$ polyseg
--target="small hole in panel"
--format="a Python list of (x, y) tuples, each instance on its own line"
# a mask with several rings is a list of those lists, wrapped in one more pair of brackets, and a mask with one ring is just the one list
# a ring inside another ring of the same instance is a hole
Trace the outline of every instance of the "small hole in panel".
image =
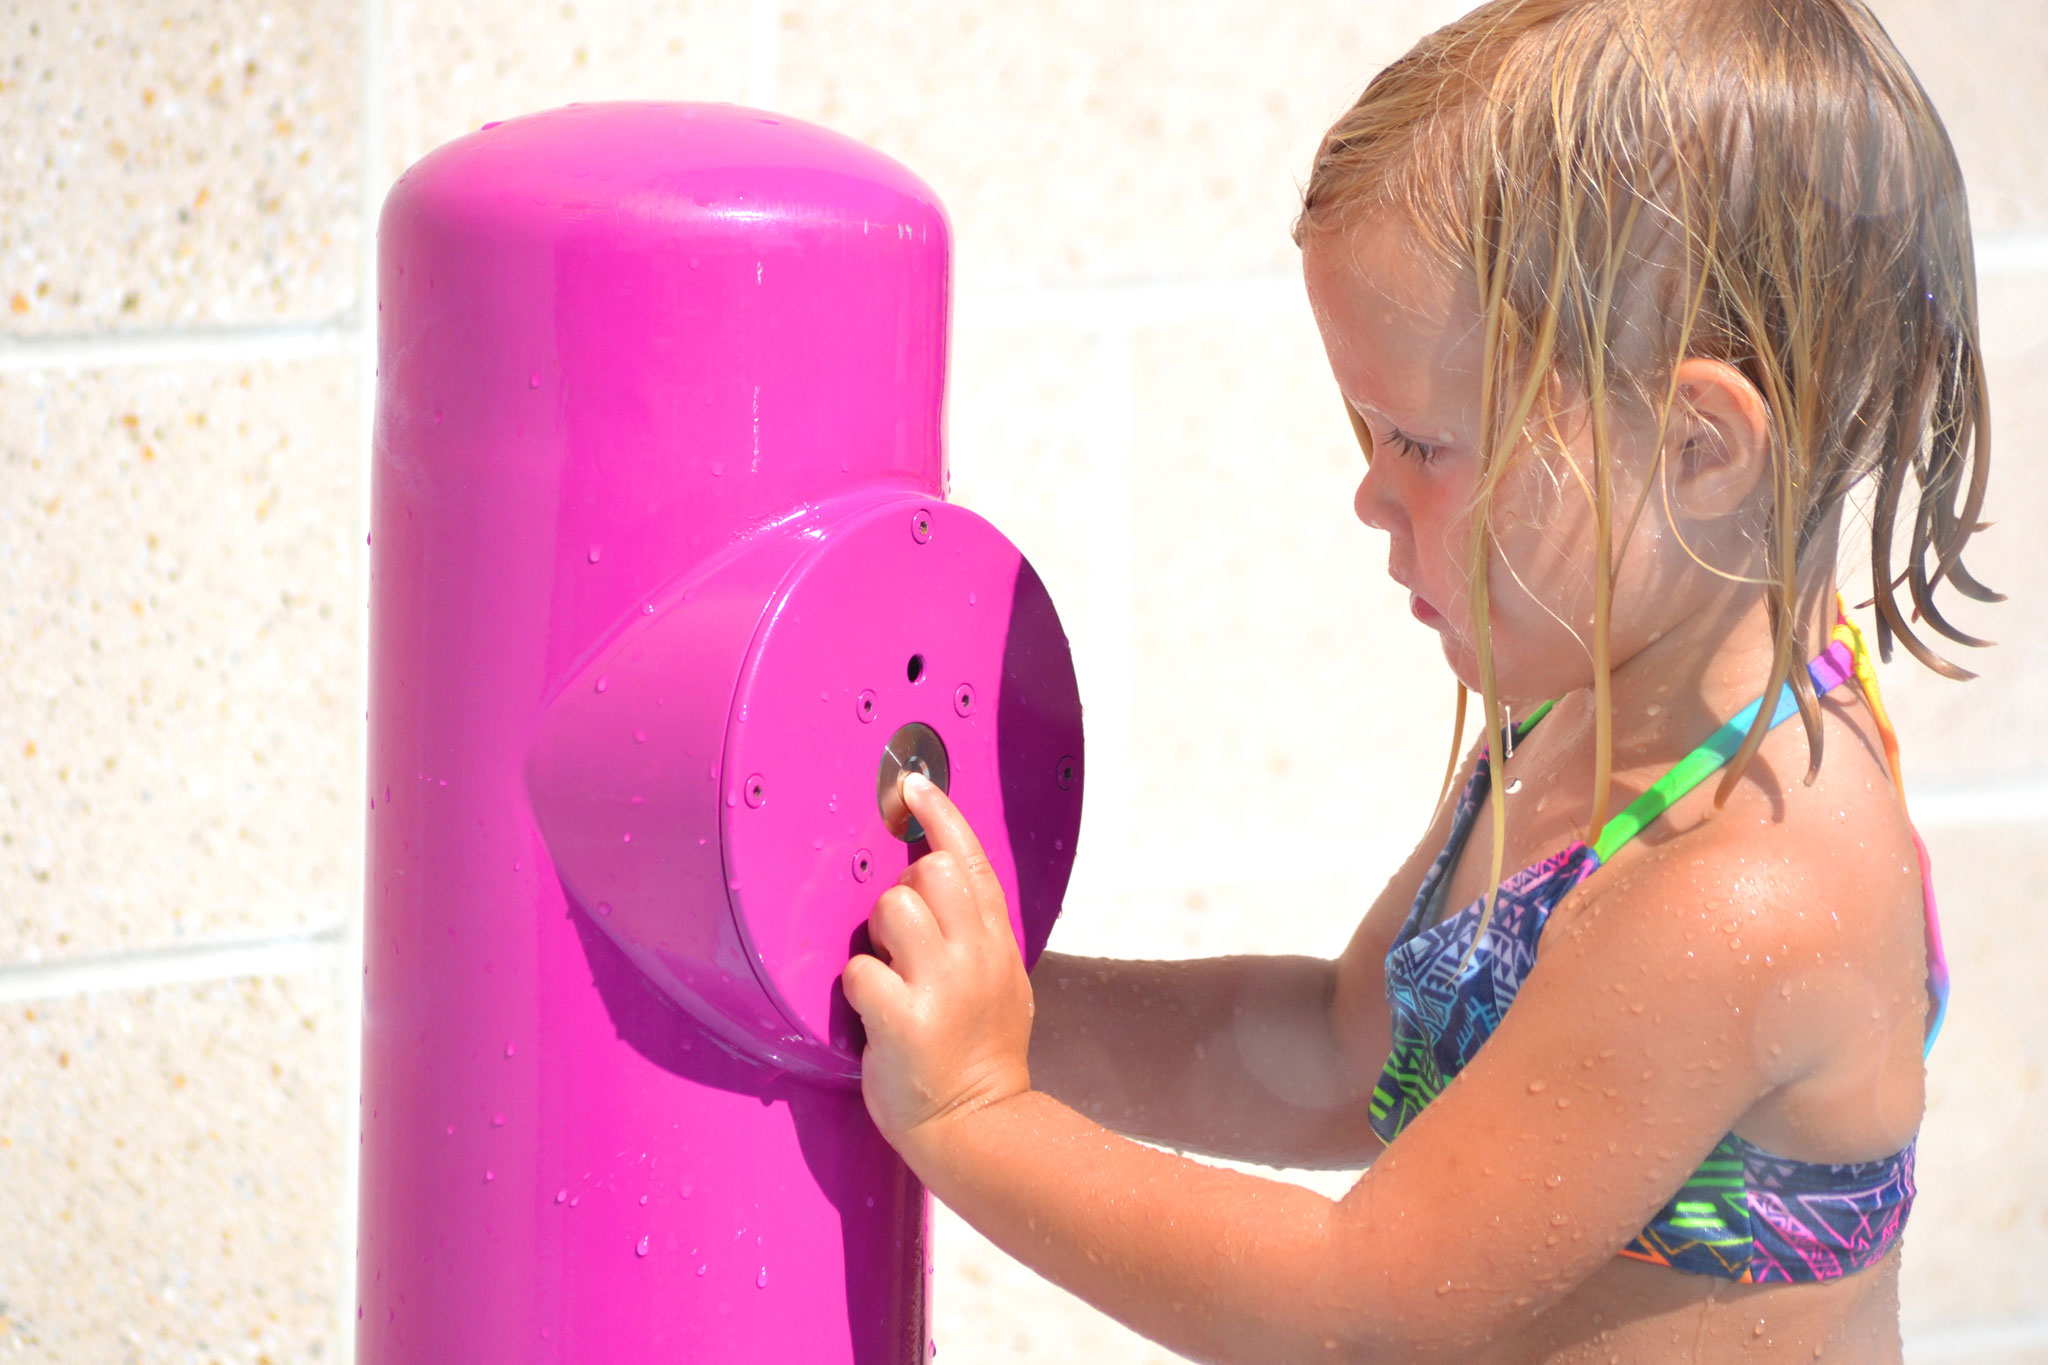
[(907, 679), (913, 683), (919, 681), (924, 671), (924, 662), (922, 654), (913, 654), (908, 661), (907, 670)]

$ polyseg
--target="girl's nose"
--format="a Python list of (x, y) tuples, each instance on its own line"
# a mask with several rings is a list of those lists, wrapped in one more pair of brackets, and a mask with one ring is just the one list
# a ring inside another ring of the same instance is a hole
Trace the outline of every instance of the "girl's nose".
[[(1398, 508), (1387, 487), (1389, 471), (1369, 466), (1354, 495), (1354, 511), (1359, 520), (1366, 526), (1376, 530), (1392, 532), (1398, 519)], [(1381, 461), (1381, 466), (1391, 462)]]

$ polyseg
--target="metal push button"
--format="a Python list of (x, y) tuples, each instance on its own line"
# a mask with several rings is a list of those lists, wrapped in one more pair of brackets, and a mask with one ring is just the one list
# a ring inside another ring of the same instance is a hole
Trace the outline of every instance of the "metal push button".
[(908, 809), (901, 794), (901, 779), (907, 772), (917, 772), (925, 776), (943, 791), (950, 789), (950, 767), (944, 743), (931, 727), (920, 722), (911, 722), (896, 730), (884, 748), (877, 775), (877, 800), (885, 825), (894, 837), (908, 844), (924, 840), (924, 831)]

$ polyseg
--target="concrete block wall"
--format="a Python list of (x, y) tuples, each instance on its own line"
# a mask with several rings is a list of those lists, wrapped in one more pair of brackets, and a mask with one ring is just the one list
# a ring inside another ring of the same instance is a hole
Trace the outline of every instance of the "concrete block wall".
[[(1194, 0), (1175, 6), (814, 0), (22, 0), (0, 11), (0, 1230), (0, 1360), (332, 1362), (351, 1354), (367, 471), (374, 218), (390, 179), (420, 153), (485, 121), (582, 98), (735, 99), (823, 122), (890, 151), (926, 176), (954, 215), (960, 292), (950, 421), (956, 497), (1004, 525), (1040, 566), (1073, 636), (1091, 726), (1091, 811), (1058, 948), (1144, 956), (1336, 950), (1422, 823), (1447, 753), (1451, 695), (1432, 642), (1384, 576), (1382, 543), (1350, 519), (1357, 460), (1305, 308), (1286, 231), (1314, 140), (1375, 69), (1459, 5)], [(1887, 673), (1918, 814), (1936, 859), (1957, 993), (1933, 1067), (1903, 1307), (1913, 1361), (2048, 1361), (2048, 1039), (2035, 917), (2048, 893), (2048, 745), (2027, 679), (2048, 664), (2037, 530), (2048, 504), (2039, 431), (2048, 415), (2048, 155), (2030, 133), (2048, 118), (2048, 25), (2035, 0), (1880, 0), (1879, 9), (1946, 115), (1970, 177), (1999, 440), (1978, 573), (2014, 601), (1963, 616), (2003, 643), (1964, 687), (1895, 664)], [(936, 1334), (951, 1359), (1153, 1361), (1169, 1357), (1022, 1270), (942, 1214)]]

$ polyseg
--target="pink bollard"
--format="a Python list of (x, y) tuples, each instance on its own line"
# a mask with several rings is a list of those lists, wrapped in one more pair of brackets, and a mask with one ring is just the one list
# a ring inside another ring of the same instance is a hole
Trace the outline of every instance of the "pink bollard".
[(875, 898), (924, 848), (892, 802), (903, 765), (930, 770), (977, 826), (1007, 894), (1027, 962), (1042, 948), (1069, 879), (1083, 793), (1080, 707), (1067, 644), (1049, 596), (1015, 546), (976, 515), (946, 503), (942, 424), (949, 290), (948, 225), (930, 189), (888, 158), (820, 128), (731, 106), (621, 103), (574, 106), (485, 127), (422, 158), (392, 188), (380, 225), (380, 376), (374, 450), (368, 860), (357, 1359), (377, 1365), (542, 1361), (922, 1362), (930, 1354), (927, 1196), (868, 1121), (857, 1085), (860, 1029), (836, 982)]

